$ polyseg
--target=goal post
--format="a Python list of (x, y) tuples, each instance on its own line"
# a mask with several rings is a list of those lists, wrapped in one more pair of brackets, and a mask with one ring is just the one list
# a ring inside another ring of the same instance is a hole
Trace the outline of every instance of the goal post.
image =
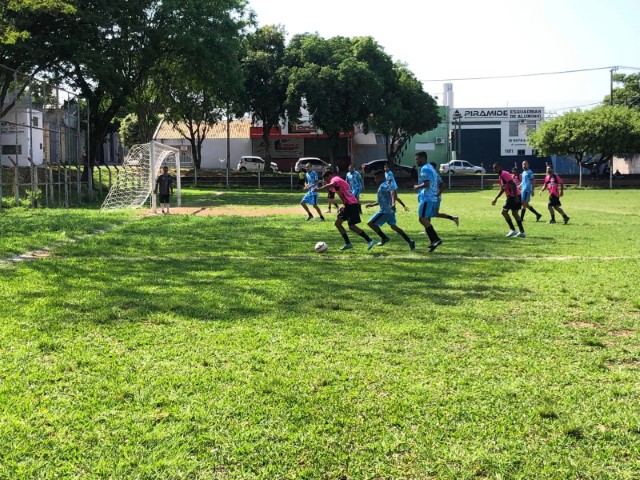
[(156, 214), (156, 199), (155, 192), (157, 176), (161, 173), (163, 165), (176, 170), (176, 190), (177, 206), (181, 206), (181, 186), (180, 153), (179, 149), (155, 141), (147, 144), (139, 144), (131, 147), (116, 178), (103, 203), (101, 210), (109, 210), (127, 208), (137, 208), (145, 204), (151, 196), (151, 210)]

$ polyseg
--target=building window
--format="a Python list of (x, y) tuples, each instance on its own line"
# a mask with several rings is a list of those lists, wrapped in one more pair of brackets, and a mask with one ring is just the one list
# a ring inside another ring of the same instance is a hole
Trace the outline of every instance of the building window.
[(21, 155), (22, 153), (22, 145), (2, 145), (2, 154), (5, 155)]
[(517, 151), (517, 155), (521, 156), (520, 155), (524, 156), (526, 154), (524, 149), (518, 149)]
[(32, 117), (32, 125), (33, 127), (37, 127), (39, 126), (38, 117)]
[(528, 120), (526, 126), (527, 124), (527, 132), (536, 130), (536, 123), (538, 123), (534, 120)]
[(509, 124), (509, 137), (518, 137), (519, 135), (519, 122), (517, 121), (510, 121)]

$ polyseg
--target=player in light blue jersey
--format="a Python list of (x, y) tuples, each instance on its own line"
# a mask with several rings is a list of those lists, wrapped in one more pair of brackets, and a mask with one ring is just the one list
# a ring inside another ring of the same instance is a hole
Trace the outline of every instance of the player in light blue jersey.
[(430, 164), (433, 168), (436, 173), (437, 183), (436, 193), (437, 197), (436, 217), (448, 219), (454, 222), (459, 227), (459, 217), (446, 214), (440, 212), (441, 201), (442, 197), (442, 193), (444, 190), (444, 184), (440, 176), (437, 171), (437, 164), (434, 162), (430, 162)]
[(522, 171), (520, 188), (521, 192), (521, 201), (522, 207), (520, 216), (523, 221), (527, 209), (536, 215), (536, 222), (539, 221), (542, 216), (529, 204), (531, 197), (534, 196), (534, 175), (526, 160), (522, 162), (523, 173)]
[(429, 252), (433, 252), (442, 242), (431, 223), (431, 218), (435, 217), (437, 213), (437, 174), (433, 167), (427, 161), (427, 154), (423, 151), (415, 153), (416, 163), (419, 168), (419, 184), (414, 185), (414, 189), (418, 190), (418, 194), (419, 210), (418, 208), (419, 221), (423, 226), (431, 242), (429, 246)]
[(364, 190), (364, 185), (362, 175), (357, 171), (353, 165), (349, 165), (348, 172), (346, 176), (346, 180), (350, 187), (352, 194), (359, 200), (361, 192)]
[(396, 201), (401, 204), (404, 210), (408, 212), (408, 208), (406, 206), (398, 196), (397, 194), (398, 186), (395, 180), (395, 178), (390, 165), (385, 163), (384, 168), (384, 172), (386, 181), (388, 182), (390, 186)]
[(385, 224), (389, 224), (390, 228), (399, 234), (408, 243), (411, 250), (415, 250), (415, 243), (401, 228), (396, 225), (396, 216), (395, 197), (383, 171), (378, 171), (374, 173), (374, 178), (379, 187), (377, 193), (377, 202), (367, 204), (366, 208), (379, 206), (379, 210), (369, 219), (368, 226), (381, 237), (381, 241), (376, 245), (381, 246), (390, 241), (390, 238), (379, 228)]
[(319, 181), (317, 172), (313, 171), (311, 163), (307, 163), (305, 167), (306, 171), (306, 183), (304, 188), (307, 192), (301, 200), (301, 205), (308, 215), (307, 221), (313, 219), (313, 215), (307, 205), (313, 205), (319, 216), (321, 221), (326, 220), (317, 204), (318, 198), (318, 194), (317, 189)]

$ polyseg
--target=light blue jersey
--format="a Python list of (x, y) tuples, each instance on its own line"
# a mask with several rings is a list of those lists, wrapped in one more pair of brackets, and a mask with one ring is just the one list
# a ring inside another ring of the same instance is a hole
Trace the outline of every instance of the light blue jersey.
[(520, 188), (522, 192), (526, 191), (530, 193), (532, 190), (534, 178), (534, 173), (530, 169), (523, 171), (522, 176), (522, 178)]
[(389, 185), (391, 190), (397, 191), (398, 187), (393, 173), (390, 169), (389, 171), (385, 172), (385, 177), (386, 181)]
[(312, 170), (312, 171), (306, 173), (306, 180), (307, 186), (305, 187), (307, 191), (301, 202), (306, 203), (312, 205), (317, 205), (318, 193), (315, 189), (317, 188), (318, 184), (318, 173)]
[(347, 173), (346, 178), (347, 182), (348, 182), (352, 192), (355, 197), (358, 198), (362, 190), (362, 176), (358, 171), (354, 170), (355, 171)]
[(377, 193), (377, 201), (379, 205), (379, 213), (389, 214), (394, 213), (391, 202), (391, 189), (390, 185), (386, 182), (382, 182), (379, 187)]
[(420, 168), (419, 177), (419, 183), (423, 183), (429, 180), (429, 186), (425, 188), (420, 189), (418, 193), (418, 202), (436, 202), (438, 195), (438, 175), (431, 165), (427, 163)]

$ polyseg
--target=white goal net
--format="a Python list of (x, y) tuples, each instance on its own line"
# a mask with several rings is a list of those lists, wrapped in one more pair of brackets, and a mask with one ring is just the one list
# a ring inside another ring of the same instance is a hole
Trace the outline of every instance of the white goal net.
[(128, 208), (137, 208), (145, 204), (148, 199), (152, 197), (151, 208), (155, 214), (156, 208), (156, 200), (154, 192), (157, 177), (161, 172), (163, 166), (167, 166), (171, 169), (175, 169), (176, 181), (177, 205), (181, 206), (180, 151), (176, 148), (165, 145), (158, 142), (151, 142), (147, 144), (135, 145), (130, 149), (118, 174), (102, 205), (101, 210), (110, 210)]

